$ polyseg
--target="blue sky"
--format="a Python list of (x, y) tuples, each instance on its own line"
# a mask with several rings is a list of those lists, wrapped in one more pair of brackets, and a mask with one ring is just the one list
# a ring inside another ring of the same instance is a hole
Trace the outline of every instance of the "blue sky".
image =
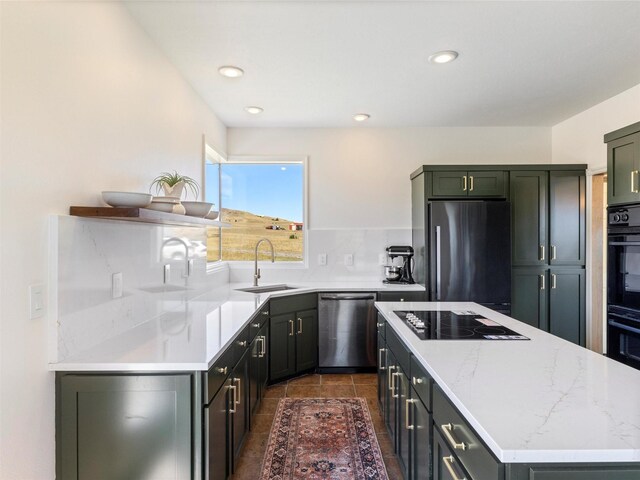
[[(256, 214), (303, 222), (303, 166), (299, 164), (222, 164), (222, 207), (246, 211)], [(207, 164), (206, 181), (206, 200), (214, 202), (218, 208), (217, 165)]]

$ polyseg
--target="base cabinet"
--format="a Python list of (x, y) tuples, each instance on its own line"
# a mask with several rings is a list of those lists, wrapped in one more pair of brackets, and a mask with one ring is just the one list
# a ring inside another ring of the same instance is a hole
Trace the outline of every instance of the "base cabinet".
[(249, 391), (249, 408), (251, 420), (257, 412), (263, 398), (267, 383), (268, 377), (268, 325), (265, 323), (254, 338), (250, 346), (250, 361), (249, 370), (250, 374)]
[(310, 309), (274, 316), (270, 320), (269, 345), (270, 355), (269, 381), (274, 382), (297, 374), (315, 368), (318, 361), (318, 324), (317, 309)]
[(131, 478), (164, 478), (172, 480), (187, 480), (192, 478), (192, 431), (191, 374), (171, 375), (81, 374), (57, 374), (56, 382), (56, 479), (61, 480)]
[(433, 480), (483, 480), (485, 479), (475, 479), (467, 474), (462, 467), (458, 459), (452, 453), (449, 447), (437, 430), (434, 430), (433, 455)]
[(229, 427), (230, 415), (229, 410), (232, 405), (233, 400), (232, 391), (232, 380), (228, 378), (210, 403), (204, 410), (204, 419), (205, 431), (203, 436), (204, 440), (205, 462), (205, 470), (208, 474), (208, 480), (226, 480), (231, 474), (232, 459), (231, 436), (231, 432)]

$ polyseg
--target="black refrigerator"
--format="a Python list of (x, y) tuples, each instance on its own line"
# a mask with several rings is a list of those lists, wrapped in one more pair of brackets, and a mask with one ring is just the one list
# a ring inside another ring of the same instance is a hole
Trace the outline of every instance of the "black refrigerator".
[(427, 265), (428, 288), (431, 301), (471, 301), (479, 303), (506, 314), (510, 314), (511, 290), (511, 252), (510, 203), (502, 201), (434, 201), (428, 203), (428, 230), (427, 237), (429, 254)]

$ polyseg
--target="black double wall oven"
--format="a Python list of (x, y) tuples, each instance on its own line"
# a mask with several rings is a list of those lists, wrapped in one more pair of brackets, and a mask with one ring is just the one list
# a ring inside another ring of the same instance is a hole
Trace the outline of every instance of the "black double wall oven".
[(607, 309), (607, 355), (632, 367), (640, 369), (640, 205), (608, 207)]

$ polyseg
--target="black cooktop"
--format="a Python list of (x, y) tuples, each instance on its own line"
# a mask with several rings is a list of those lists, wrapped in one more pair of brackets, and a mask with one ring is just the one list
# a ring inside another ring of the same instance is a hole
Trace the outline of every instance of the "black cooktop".
[(492, 320), (486, 318), (472, 311), (461, 311), (393, 311), (401, 320), (405, 321), (415, 334), (422, 340), (528, 340), (530, 339)]

